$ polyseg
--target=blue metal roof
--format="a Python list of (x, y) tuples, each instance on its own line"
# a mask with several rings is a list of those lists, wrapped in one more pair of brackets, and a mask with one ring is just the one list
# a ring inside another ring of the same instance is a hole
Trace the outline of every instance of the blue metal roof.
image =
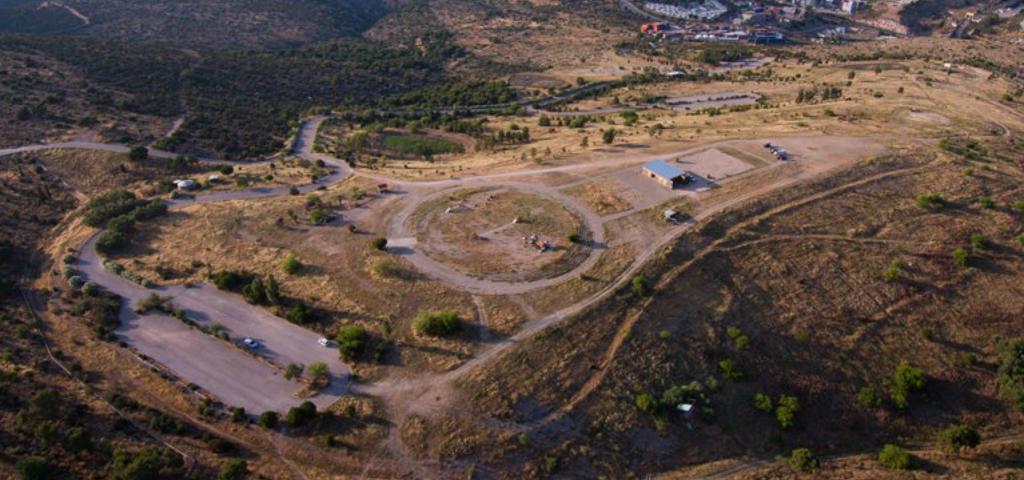
[(644, 164), (643, 167), (654, 174), (667, 180), (671, 180), (683, 175), (683, 172), (663, 160), (654, 160)]

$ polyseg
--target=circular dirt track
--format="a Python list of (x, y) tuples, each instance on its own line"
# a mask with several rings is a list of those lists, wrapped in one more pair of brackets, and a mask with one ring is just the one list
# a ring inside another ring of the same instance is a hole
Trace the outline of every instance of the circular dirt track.
[[(474, 186), (461, 186), (421, 195), (411, 195), (406, 204), (390, 221), (389, 250), (405, 258), (424, 274), (474, 293), (514, 294), (560, 283), (574, 277), (595, 263), (604, 244), (604, 231), (599, 217), (574, 198), (543, 185), (503, 182), (499, 184), (484, 183)], [(577, 232), (581, 240), (577, 243), (570, 242), (569, 235)]]
[[(495, 186), (452, 191), (419, 207), (410, 219), (420, 249), (427, 256), (475, 278), (499, 281), (526, 281), (555, 276), (571, 270), (587, 259), (591, 248), (585, 242), (591, 235), (583, 224), (582, 216), (553, 199), (540, 194)], [(571, 242), (568, 237), (576, 232), (583, 241), (578, 243)]]

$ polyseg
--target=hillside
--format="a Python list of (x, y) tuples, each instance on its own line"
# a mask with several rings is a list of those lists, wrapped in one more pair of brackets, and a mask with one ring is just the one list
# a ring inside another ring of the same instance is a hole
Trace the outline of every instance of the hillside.
[[(0, 105), (0, 115), (21, 127), (5, 133), (2, 142), (12, 145), (57, 137), (74, 137), (145, 145), (158, 140), (163, 149), (244, 160), (274, 153), (282, 148), (299, 115), (316, 106), (372, 103), (381, 97), (444, 81), (443, 64), (451, 53), (443, 43), (429, 43), (421, 50), (392, 48), (359, 40), (337, 40), (286, 51), (219, 51), (196, 55), (173, 48), (66, 37), (11, 35), (0, 40), (0, 54), (17, 61), (22, 68), (1, 70), (3, 101)], [(182, 123), (169, 138), (160, 140), (178, 118)]]
[[(617, 476), (640, 472), (654, 473), (741, 456), (768, 458), (803, 446), (828, 455), (857, 453), (902, 439), (915, 445), (932, 445), (933, 432), (957, 423), (986, 426), (982, 435), (995, 437), (1022, 420), (998, 374), (1000, 344), (1021, 331), (1024, 215), (1010, 206), (1022, 199), (1020, 149), (994, 140), (993, 151), (975, 162), (947, 153), (926, 155), (902, 152), (724, 214), (681, 240), (644, 272), (656, 287), (649, 300), (624, 292), (598, 309), (540, 336), (465, 383), (478, 408), (529, 433), (531, 445), (496, 455), (494, 463), (542, 465), (546, 455), (568, 471)], [(774, 406), (783, 395), (798, 399), (793, 425), (780, 427), (773, 412), (755, 409), (755, 395), (765, 394)], [(900, 393), (898, 367), (903, 361), (926, 376), (923, 389)], [(700, 411), (693, 432), (668, 398), (699, 398)], [(920, 207), (914, 196), (933, 191), (945, 200), (940, 208)], [(957, 265), (950, 253), (963, 246), (970, 253), (965, 266)], [(980, 198), (992, 198), (992, 209), (978, 204)], [(483, 450), (503, 448), (499, 441), (489, 445)]]
[(203, 1), (199, 0), (176, 1), (158, 0), (133, 1), (117, 0), (75, 0), (60, 2), (47, 2), (16, 0), (4, 0), (0, 5), (0, 32), (35, 33), (70, 33), (98, 38), (171, 45), (202, 49), (235, 48), (277, 48), (298, 46), (339, 37), (357, 37), (385, 13), (385, 7), (376, 0), (343, 0), (326, 2), (314, 0)]

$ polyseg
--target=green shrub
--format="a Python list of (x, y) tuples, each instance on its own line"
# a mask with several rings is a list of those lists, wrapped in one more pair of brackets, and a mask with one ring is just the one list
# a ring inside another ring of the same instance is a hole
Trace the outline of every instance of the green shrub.
[(970, 238), (970, 244), (974, 249), (979, 250), (987, 248), (989, 241), (986, 236), (980, 233), (973, 233)]
[(326, 364), (322, 362), (311, 362), (307, 369), (307, 375), (312, 383), (318, 385), (324, 385), (328, 383), (330, 378), (328, 368)]
[(347, 360), (351, 360), (356, 358), (363, 354), (369, 336), (367, 332), (364, 328), (353, 325), (340, 327), (334, 339), (338, 342), (339, 352), (343, 359)]
[(68, 282), (71, 287), (78, 289), (83, 287), (86, 281), (81, 277), (76, 275), (68, 278)]
[(296, 428), (305, 425), (316, 418), (317, 412), (316, 407), (311, 401), (306, 401), (296, 407), (289, 409), (286, 416), (286, 422), (289, 427)]
[(417, 334), (438, 337), (442, 337), (451, 335), (461, 330), (462, 326), (461, 321), (456, 313), (452, 311), (440, 311), (438, 312), (422, 312), (413, 320), (413, 329)]
[(794, 396), (782, 395), (777, 402), (775, 414), (777, 421), (781, 429), (786, 430), (791, 429), (795, 422), (795, 415), (799, 412), (800, 408), (798, 399)]
[(163, 297), (153, 293), (138, 302), (137, 303), (134, 309), (136, 313), (142, 314), (154, 310), (161, 311), (167, 313), (171, 313), (173, 309), (170, 303), (171, 299), (168, 297)]
[(634, 402), (638, 410), (645, 413), (653, 413), (657, 408), (657, 401), (651, 394), (644, 392), (635, 395)]
[(290, 363), (285, 369), (283, 375), (285, 379), (291, 380), (297, 378), (301, 376), (304, 368), (301, 364), (294, 363)]
[(232, 165), (223, 165), (217, 170), (223, 175), (230, 175), (234, 173), (234, 169)]
[(970, 160), (980, 160), (985, 158), (988, 153), (987, 149), (977, 140), (967, 137), (951, 137), (940, 140), (940, 148)]
[(883, 273), (883, 277), (885, 281), (890, 282), (894, 281), (898, 279), (903, 267), (903, 262), (899, 259), (893, 259)]
[(960, 266), (964, 267), (968, 266), (970, 255), (966, 249), (962, 248), (956, 248), (952, 253), (952, 257), (955, 263)]
[(988, 209), (992, 209), (996, 208), (995, 202), (989, 197), (983, 196), (978, 199), (978, 202), (981, 207)]
[(265, 428), (270, 429), (276, 429), (278, 425), (279, 421), (278, 417), (278, 413), (273, 411), (265, 411), (260, 415), (258, 420), (259, 424)]
[(289, 253), (283, 261), (282, 264), (282, 269), (286, 274), (293, 275), (300, 274), (304, 266), (297, 258), (293, 253)]
[(298, 302), (290, 308), (285, 318), (292, 322), (298, 324), (306, 324), (312, 320), (312, 313), (304, 303)]
[(936, 209), (945, 206), (946, 200), (940, 195), (936, 193), (920, 194), (916, 197), (915, 202), (918, 207), (926, 209)]
[(136, 162), (142, 161), (147, 159), (149, 155), (148, 147), (143, 146), (137, 146), (130, 149), (128, 155), (129, 160)]
[(249, 284), (242, 288), (242, 292), (243, 297), (248, 303), (255, 304), (259, 304), (263, 303), (265, 299), (264, 284), (260, 278), (254, 278)]
[(726, 359), (719, 362), (718, 365), (723, 377), (728, 380), (736, 382), (743, 378), (743, 374), (734, 360), (730, 359)]
[(572, 233), (568, 236), (568, 241), (571, 243), (577, 244), (581, 242), (581, 237), (579, 233), (576, 232)]
[(901, 410), (909, 407), (909, 398), (910, 394), (923, 390), (926, 384), (926, 377), (923, 371), (910, 365), (905, 362), (900, 362), (894, 372), (892, 382), (892, 389), (890, 395), (890, 399), (894, 407)]
[(386, 251), (387, 246), (388, 242), (386, 238), (378, 237), (371, 241), (372, 247), (380, 251)]
[(218, 475), (218, 480), (245, 480), (249, 475), (249, 469), (246, 461), (235, 458), (233, 459), (229, 459), (223, 463)]
[(905, 449), (893, 444), (886, 444), (878, 454), (878, 460), (881, 465), (894, 470), (910, 470), (912, 467), (912, 457)]
[(81, 288), (83, 293), (88, 296), (96, 296), (99, 292), (99, 287), (96, 283), (92, 282), (86, 282)]
[(631, 290), (634, 296), (638, 297), (642, 297), (647, 296), (650, 292), (648, 282), (645, 276), (641, 275), (637, 275), (632, 278), (631, 283)]
[(793, 449), (790, 456), (786, 459), (786, 463), (795, 470), (802, 472), (810, 472), (816, 469), (820, 466), (820, 462), (812, 452), (806, 448)]
[(948, 428), (939, 432), (936, 437), (939, 448), (947, 454), (956, 454), (963, 448), (973, 448), (980, 444), (981, 438), (978, 432), (974, 429), (965, 425), (956, 425)]
[(771, 398), (769, 396), (759, 392), (754, 395), (753, 403), (756, 409), (766, 412), (771, 412), (773, 407)]
[(864, 387), (859, 390), (857, 396), (858, 403), (859, 403), (866, 408), (876, 408), (880, 406), (882, 401), (873, 388), (869, 387)]
[(1024, 213), (1024, 201), (1014, 201), (1012, 205), (1012, 208), (1018, 212), (1023, 213)]
[(252, 279), (252, 275), (246, 273), (230, 271), (222, 271), (213, 273), (210, 277), (211, 282), (219, 289), (236, 292), (241, 290), (242, 288), (250, 283)]

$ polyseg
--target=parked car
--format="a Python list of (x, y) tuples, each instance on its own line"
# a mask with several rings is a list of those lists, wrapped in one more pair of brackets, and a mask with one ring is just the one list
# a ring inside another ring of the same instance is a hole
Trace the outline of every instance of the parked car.
[(323, 347), (327, 347), (330, 345), (330, 341), (326, 338), (322, 337), (318, 339), (318, 344)]
[(257, 341), (253, 339), (249, 338), (245, 338), (242, 342), (247, 347), (251, 349), (257, 349), (260, 347), (260, 343)]

